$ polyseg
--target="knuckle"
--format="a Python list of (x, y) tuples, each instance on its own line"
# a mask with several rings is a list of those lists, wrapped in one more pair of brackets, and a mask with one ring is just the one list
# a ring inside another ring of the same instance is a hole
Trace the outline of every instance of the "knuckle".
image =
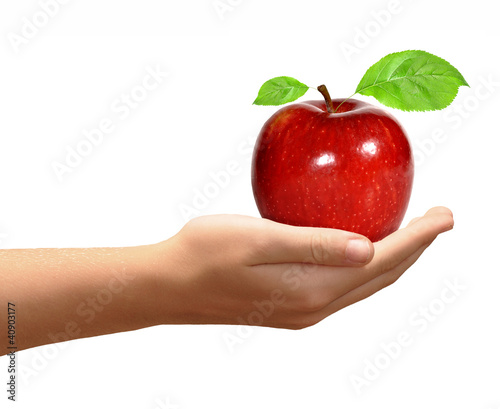
[(331, 244), (331, 238), (322, 231), (316, 233), (311, 236), (310, 247), (311, 256), (314, 262), (319, 264), (324, 262), (329, 259)]
[(322, 309), (327, 304), (321, 297), (316, 294), (312, 292), (305, 292), (299, 296), (296, 302), (297, 309), (301, 312), (309, 313), (318, 311)]
[(382, 281), (382, 288), (385, 288), (393, 284), (399, 279), (400, 275), (393, 273), (388, 273), (384, 275)]

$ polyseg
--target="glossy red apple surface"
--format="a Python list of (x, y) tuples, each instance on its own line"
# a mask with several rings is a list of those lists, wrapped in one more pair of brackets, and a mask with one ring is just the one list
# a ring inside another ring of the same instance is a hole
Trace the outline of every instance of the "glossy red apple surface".
[(333, 99), (333, 108), (340, 107), (336, 113), (328, 113), (325, 101), (310, 101), (288, 105), (276, 112), (264, 125), (258, 137), (252, 158), (252, 186), (257, 206), (262, 217), (290, 225), (337, 228), (362, 234), (374, 241), (378, 241), (399, 228), (408, 206), (413, 183), (414, 165), (411, 149), (406, 133), (394, 117), (380, 108), (352, 98), (341, 104), (342, 99)]

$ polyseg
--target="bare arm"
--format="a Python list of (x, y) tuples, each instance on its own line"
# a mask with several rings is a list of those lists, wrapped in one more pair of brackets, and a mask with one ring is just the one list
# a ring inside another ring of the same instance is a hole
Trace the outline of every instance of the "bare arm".
[(263, 219), (233, 215), (204, 216), (191, 221), (173, 237), (158, 244), (124, 248), (0, 250), (0, 346), (2, 355), (7, 354), (7, 302), (16, 305), (16, 343), (19, 350), (54, 342), (132, 330), (159, 324), (244, 324), (296, 329), (313, 325), (341, 309), (365, 298), (393, 283), (414, 263), (439, 234), (453, 228), (453, 216), (447, 208), (437, 207), (428, 211), (425, 216), (412, 220), (408, 226), (375, 243), (360, 235), (340, 230), (286, 226)]
[(154, 292), (154, 276), (156, 269), (154, 254), (154, 245), (123, 248), (51, 249), (40, 249), (0, 250), (0, 294), (1, 304), (0, 323), (1, 355), (7, 354), (7, 302), (15, 304), (16, 320), (16, 343), (18, 350), (55, 342), (141, 328), (154, 324), (154, 310), (151, 296)]

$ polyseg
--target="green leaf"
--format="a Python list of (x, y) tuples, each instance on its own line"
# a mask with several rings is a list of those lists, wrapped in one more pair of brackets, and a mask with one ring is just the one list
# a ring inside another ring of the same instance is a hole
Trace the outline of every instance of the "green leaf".
[(412, 50), (394, 53), (387, 55), (368, 69), (358, 86), (355, 92), (363, 95), (375, 97), (379, 102), (389, 107), (407, 111), (420, 111), (439, 110), (445, 108), (453, 101), (457, 94), (459, 86), (469, 86), (460, 72), (444, 59), (424, 51)]
[(263, 84), (260, 89), (258, 95), (253, 104), (258, 105), (280, 105), (294, 101), (305, 94), (309, 88), (308, 86), (291, 77), (283, 76), (270, 79)]

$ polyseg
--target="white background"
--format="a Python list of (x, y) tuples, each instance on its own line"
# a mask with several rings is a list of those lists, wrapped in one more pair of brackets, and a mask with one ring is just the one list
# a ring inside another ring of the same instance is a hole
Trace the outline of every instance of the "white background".
[[(407, 130), (419, 161), (406, 222), (435, 205), (447, 205), (455, 214), (456, 229), (438, 238), (420, 259), (396, 284), (304, 331), (257, 328), (231, 351), (223, 334), (236, 334), (236, 326), (163, 326), (28, 350), (17, 354), (23, 374), (18, 390), (18, 407), (127, 408), (368, 408), (500, 408), (499, 337), (498, 199), (499, 149), (498, 115), (500, 87), (497, 14), (487, 1), (475, 1), (465, 7), (452, 1), (358, 1), (354, 2), (267, 0), (118, 1), (70, 0), (44, 21), (41, 3), (26, 0), (1, 3), (0, 12), (0, 246), (4, 248), (137, 245), (161, 241), (176, 233), (186, 221), (179, 207), (192, 206), (196, 190), (202, 191), (210, 181), (210, 172), (218, 172), (235, 160), (240, 171), (198, 213), (238, 213), (258, 216), (250, 187), (250, 149), (261, 126), (276, 108), (251, 106), (261, 83), (274, 76), (290, 75), (313, 87), (326, 82), (333, 97), (349, 97), (368, 67), (389, 52), (420, 48), (445, 58), (460, 70), (472, 88), (461, 88), (451, 108), (431, 113), (404, 113), (392, 110)], [(116, 128), (60, 181), (53, 169), (53, 162), (65, 163), (68, 147), (75, 148), (85, 138), (82, 131), (94, 128), (107, 117)], [(142, 83), (148, 68), (159, 67), (170, 75), (123, 120), (111, 106)], [(41, 26), (32, 37), (15, 46), (12, 39), (22, 35), (23, 25), (34, 20)], [(452, 302), (440, 300), (447, 281), (461, 286)], [(398, 350), (393, 344), (406, 331), (413, 343)], [(7, 382), (7, 358), (0, 359), (1, 386)], [(0, 387), (0, 407), (8, 407), (6, 386)], [(420, 307), (430, 307), (435, 314), (422, 321)], [(446, 140), (429, 142), (441, 128)], [(392, 358), (384, 352), (384, 345), (393, 345)], [(343, 51), (348, 43), (357, 50), (351, 55)], [(366, 382), (357, 388), (352, 380), (364, 378)], [(310, 90), (305, 99), (321, 98)], [(216, 4), (230, 5), (218, 14)]]

